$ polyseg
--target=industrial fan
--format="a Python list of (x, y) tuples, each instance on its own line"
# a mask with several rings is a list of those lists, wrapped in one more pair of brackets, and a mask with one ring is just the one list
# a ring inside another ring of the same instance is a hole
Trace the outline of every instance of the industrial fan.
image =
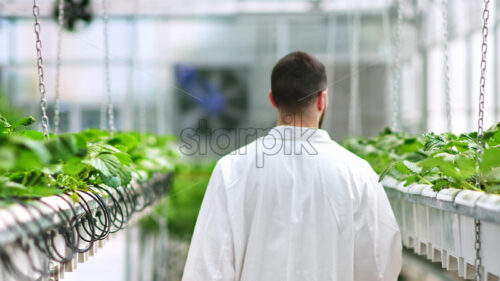
[(59, 14), (59, 8), (58, 10), (59, 1), (64, 1), (64, 28), (70, 31), (75, 31), (80, 30), (89, 25), (92, 21), (94, 17), (93, 11), (92, 9), (91, 0), (57, 0), (55, 4), (53, 15), (57, 22)]
[(178, 129), (192, 128), (196, 129), (201, 133), (208, 135), (216, 129), (222, 129), (231, 130), (242, 124), (243, 120), (248, 116), (248, 92), (247, 79), (248, 69), (240, 67), (239, 68), (231, 67), (195, 67), (190, 65), (178, 64), (175, 68), (176, 84), (178, 93), (176, 95), (178, 103)]

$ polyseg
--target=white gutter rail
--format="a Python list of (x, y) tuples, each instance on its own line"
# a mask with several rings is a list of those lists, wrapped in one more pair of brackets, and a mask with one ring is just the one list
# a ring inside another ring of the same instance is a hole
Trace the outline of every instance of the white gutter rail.
[(415, 184), (405, 187), (403, 183), (391, 178), (387, 178), (382, 182), (384, 186), (402, 233), (403, 243), (406, 247), (414, 249), (415, 253), (424, 256), (433, 262), (441, 262), (442, 267), (450, 271), (457, 271), (458, 275), (466, 279), (473, 279), (475, 275), (474, 261), (476, 256), (475, 245), (475, 229), (474, 218), (480, 219), (482, 223), (481, 235), (482, 253), (482, 271), (483, 281), (500, 280), (500, 244), (498, 240), (500, 236), (500, 196), (476, 191), (456, 189), (452, 188), (440, 190), (439, 192), (433, 191), (431, 187), (426, 185)]
[(77, 191), (78, 200), (72, 200), (69, 194), (65, 194), (17, 202), (0, 209), (0, 280), (4, 281), (61, 280), (64, 276), (64, 272), (72, 272), (78, 264), (87, 260), (89, 255), (93, 256), (96, 252), (111, 235), (137, 220), (145, 213), (151, 210), (156, 201), (171, 188), (172, 174), (157, 174), (144, 184), (134, 180), (128, 187), (115, 188), (105, 187), (94, 187), (87, 191)]

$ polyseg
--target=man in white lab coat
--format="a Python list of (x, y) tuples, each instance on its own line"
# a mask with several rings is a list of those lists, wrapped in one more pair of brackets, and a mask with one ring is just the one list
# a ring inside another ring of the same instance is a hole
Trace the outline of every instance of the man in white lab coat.
[(278, 113), (277, 125), (266, 135), (219, 160), (212, 174), (197, 221), (182, 281), (393, 281), (397, 279), (401, 266), (401, 241), (399, 229), (383, 188), (378, 182), (378, 178), (368, 163), (349, 152), (332, 140), (327, 132), (319, 128), (328, 103), (328, 96), (325, 69), (322, 63), (304, 52), (294, 52), (282, 58), (272, 70), (269, 98)]

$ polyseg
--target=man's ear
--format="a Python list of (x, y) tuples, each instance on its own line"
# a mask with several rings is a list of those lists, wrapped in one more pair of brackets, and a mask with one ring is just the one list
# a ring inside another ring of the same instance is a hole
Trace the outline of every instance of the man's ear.
[(329, 103), (329, 99), (328, 88), (325, 90), (326, 96), (326, 107), (328, 108)]
[(327, 90), (320, 92), (317, 97), (316, 102), (316, 107), (319, 112), (321, 112), (326, 108), (328, 101), (327, 94)]
[(272, 94), (272, 92), (273, 91), (269, 90), (268, 95), (269, 100), (272, 105), (276, 110), (277, 108), (277, 106)]

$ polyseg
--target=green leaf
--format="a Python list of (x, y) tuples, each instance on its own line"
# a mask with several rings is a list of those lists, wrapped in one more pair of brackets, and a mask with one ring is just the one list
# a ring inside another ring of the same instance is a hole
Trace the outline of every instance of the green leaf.
[(415, 163), (405, 160), (402, 161), (402, 162), (406, 168), (412, 172), (412, 173), (417, 174), (421, 173), (422, 172), (422, 168), (420, 167)]
[(88, 152), (90, 157), (92, 158), (104, 152), (112, 153), (121, 151), (111, 145), (105, 144), (89, 144), (87, 147)]
[(433, 186), (433, 190), (436, 191), (442, 190), (443, 189), (448, 188), (452, 185), (451, 184), (447, 179), (441, 178), (440, 179), (435, 181)]
[(64, 163), (63, 168), (64, 173), (71, 175), (78, 175), (81, 171), (82, 173), (83, 169), (87, 166), (83, 163), (82, 164), (82, 159), (77, 157), (74, 157), (69, 159)]
[(417, 140), (417, 138), (407, 138), (409, 139), (405, 139), (403, 144), (401, 145), (396, 149), (396, 153), (401, 154), (413, 152), (415, 152), (419, 150), (424, 148), (424, 145)]
[[(81, 162), (89, 165), (99, 172), (99, 173), (107, 175), (111, 175), (111, 173), (108, 168), (113, 168), (114, 166), (113, 162), (114, 162), (113, 158), (116, 159), (117, 164), (115, 165), (119, 166), (119, 160), (115, 157), (110, 154), (101, 154), (96, 157), (85, 160)], [(108, 159), (105, 155), (109, 155), (113, 157)]]
[(14, 166), (16, 161), (15, 157), (15, 153), (12, 149), (5, 147), (0, 147), (0, 171), (4, 171), (11, 170)]
[(414, 174), (412, 175), (411, 175), (404, 177), (405, 186), (408, 186), (414, 183), (419, 183), (420, 179), (420, 177), (418, 175)]
[(76, 202), (80, 202), (80, 199), (77, 193), (76, 192), (72, 192), (70, 196), (70, 198), (71, 198), (73, 202), (78, 203)]
[(110, 136), (110, 133), (106, 131), (98, 129), (87, 129), (79, 133), (79, 135), (89, 142), (98, 142)]
[(494, 133), (493, 138), (495, 142), (494, 144), (500, 144), (500, 129)]
[(60, 164), (50, 164), (45, 166), (41, 169), (42, 173), (43, 173), (47, 175), (54, 175), (63, 171), (62, 169), (62, 165)]
[(31, 116), (27, 117), (26, 117), (17, 121), (12, 124), (12, 128), (13, 130), (18, 128), (21, 127), (29, 126), (35, 123), (35, 118)]
[(27, 187), (19, 183), (14, 182), (9, 180), (8, 178), (2, 177), (2, 179), (0, 181), (0, 193), (12, 193), (14, 189), (15, 190), (27, 190)]
[(122, 152), (117, 152), (112, 154), (119, 160), (122, 165), (128, 166), (130, 165), (132, 160), (131, 159), (130, 155), (126, 153)]
[(58, 162), (56, 161), (66, 160), (73, 157), (77, 155), (82, 155), (82, 156), (86, 154), (86, 145), (85, 141), (81, 138), (68, 134), (64, 134), (66, 135), (61, 135), (57, 137), (46, 142), (46, 148), (50, 151), (52, 155), (53, 161)]
[(489, 144), (499, 144), (500, 142), (500, 122), (498, 122), (498, 123), (489, 128), (484, 133), (482, 138), (483, 142), (487, 142)]
[(17, 137), (11, 137), (10, 140), (13, 143), (22, 147), (28, 148), (29, 150), (30, 151), (34, 153), (38, 159), (39, 163), (46, 163), (50, 162), (51, 156), (49, 152), (45, 147), (42, 142), (37, 141), (25, 138), (19, 137), (15, 136)]
[(455, 161), (457, 167), (458, 167), (461, 178), (466, 179), (472, 177), (475, 173), (476, 175), (476, 166), (477, 160), (472, 156), (474, 155), (468, 155), (465, 153), (461, 153), (463, 154), (458, 155)]
[(102, 153), (97, 157), (82, 161), (83, 162), (91, 166), (98, 171), (102, 180), (105, 184), (109, 186), (114, 187), (124, 186), (130, 183), (131, 179), (131, 174), (128, 168), (122, 165), (116, 156), (108, 153)]
[(381, 181), (391, 172), (394, 167), (394, 163), (393, 163), (384, 170), (382, 171), (384, 172), (381, 172), (379, 177), (379, 181)]
[(39, 158), (35, 152), (28, 150), (19, 150), (16, 154), (16, 163), (14, 167), (14, 170), (20, 171), (33, 170), (38, 170), (42, 168), (43, 167), (43, 163)]
[(134, 148), (139, 142), (138, 138), (136, 136), (129, 133), (120, 133), (115, 135), (115, 137), (109, 140), (108, 143), (109, 144), (119, 149), (124, 152), (126, 152)]
[(35, 186), (29, 188), (29, 192), (25, 194), (24, 195), (24, 196), (37, 197), (43, 197), (50, 196), (63, 193), (65, 191), (63, 190), (58, 188), (42, 186)]
[(109, 176), (107, 175), (101, 175), (101, 178), (104, 184), (108, 185), (108, 186), (116, 188), (122, 186), (127, 186), (130, 182), (132, 178), (131, 173), (129, 170), (124, 168), (124, 169), (117, 170), (115, 174)]
[(394, 168), (400, 173), (406, 175), (410, 175), (414, 173), (404, 162), (405, 161), (399, 161), (395, 163)]
[(485, 173), (496, 167), (500, 167), (500, 148), (494, 147), (493, 148), (489, 148), (485, 150), (481, 158), (480, 167), (480, 172)]
[(0, 135), (9, 135), (11, 131), (11, 125), (5, 117), (0, 115)]
[(26, 186), (22, 184), (11, 181), (6, 181), (3, 178), (0, 182), (0, 197), (6, 198), (15, 197), (27, 197), (29, 198), (50, 196), (62, 193), (63, 190), (56, 188), (44, 186)]
[(44, 140), (44, 135), (42, 132), (31, 130), (21, 130), (23, 131), (18, 131), (14, 132), (13, 136), (19, 136), (28, 138), (34, 140)]

